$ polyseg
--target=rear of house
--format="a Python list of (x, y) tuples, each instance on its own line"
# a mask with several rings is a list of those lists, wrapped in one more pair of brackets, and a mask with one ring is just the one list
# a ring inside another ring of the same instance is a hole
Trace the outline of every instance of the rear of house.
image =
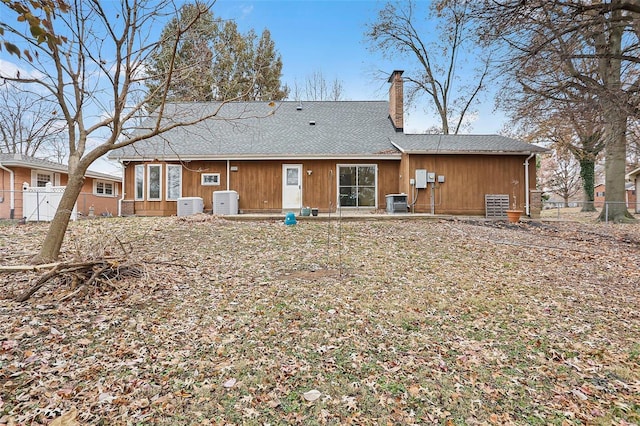
[[(188, 127), (177, 127), (164, 134), (112, 152), (109, 158), (119, 160), (124, 166), (124, 190), (121, 213), (125, 215), (164, 216), (177, 214), (179, 199), (194, 197), (202, 198), (204, 211), (215, 211), (215, 193), (231, 191), (237, 196), (237, 213), (294, 211), (304, 206), (334, 213), (337, 209), (384, 210), (389, 194), (405, 195), (408, 211), (420, 213), (484, 215), (486, 194), (501, 194), (518, 208), (528, 210), (530, 203), (530, 190), (535, 190), (535, 154), (545, 152), (543, 148), (501, 136), (404, 134), (403, 125), (403, 95), (401, 70), (391, 75), (389, 101), (235, 102), (221, 105), (212, 103), (183, 103), (167, 105), (167, 117), (177, 116), (193, 118), (219, 108), (218, 116)], [(151, 116), (144, 126), (150, 126), (156, 117)]]

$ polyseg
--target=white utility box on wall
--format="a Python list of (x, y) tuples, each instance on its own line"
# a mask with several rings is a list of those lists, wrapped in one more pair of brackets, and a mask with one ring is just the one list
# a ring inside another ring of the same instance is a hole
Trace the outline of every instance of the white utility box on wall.
[(199, 197), (182, 197), (177, 199), (177, 216), (186, 216), (204, 212), (203, 211), (203, 199)]
[(231, 190), (227, 191), (213, 191), (213, 214), (222, 215), (234, 215), (238, 214), (238, 195), (236, 191)]

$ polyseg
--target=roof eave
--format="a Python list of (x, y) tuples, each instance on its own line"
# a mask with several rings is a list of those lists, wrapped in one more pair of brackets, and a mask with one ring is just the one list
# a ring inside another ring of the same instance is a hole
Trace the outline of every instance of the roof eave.
[(326, 154), (284, 155), (263, 155), (249, 154), (219, 155), (192, 155), (188, 156), (184, 155), (175, 155), (169, 156), (157, 155), (152, 157), (144, 156), (125, 156), (114, 158), (110, 158), (122, 163), (138, 161), (146, 162), (151, 161), (178, 161), (182, 162), (195, 161), (235, 161), (244, 160), (248, 161), (271, 160), (348, 160), (356, 159), (377, 160), (400, 160), (401, 156), (399, 152), (392, 154), (338, 154), (334, 155)]
[(453, 150), (408, 150), (404, 152), (415, 155), (417, 154), (428, 155), (522, 155), (541, 154), (547, 151), (537, 151), (539, 150), (531, 151), (475, 151)]
[[(20, 160), (1, 161), (3, 166), (12, 167), (18, 167), (36, 170), (68, 174), (68, 169), (66, 165), (48, 164), (44, 164)], [(88, 170), (85, 174), (86, 177), (95, 178), (93, 179), (111, 180), (117, 182), (122, 182), (122, 177), (112, 175), (104, 173)]]
[(637, 168), (633, 170), (625, 175), (626, 180), (627, 179), (631, 179), (636, 176), (640, 175), (640, 168)]

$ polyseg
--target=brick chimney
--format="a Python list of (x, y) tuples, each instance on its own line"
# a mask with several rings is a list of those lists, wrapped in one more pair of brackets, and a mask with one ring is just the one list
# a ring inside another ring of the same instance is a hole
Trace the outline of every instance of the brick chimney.
[(389, 94), (389, 116), (397, 132), (403, 132), (403, 80), (402, 78), (403, 70), (394, 70), (389, 78), (388, 82), (390, 83)]

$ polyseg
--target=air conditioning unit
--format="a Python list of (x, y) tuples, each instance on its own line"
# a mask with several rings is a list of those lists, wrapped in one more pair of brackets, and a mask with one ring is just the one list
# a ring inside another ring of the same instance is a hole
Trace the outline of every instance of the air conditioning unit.
[(238, 192), (231, 190), (229, 191), (213, 191), (213, 214), (222, 215), (234, 215), (238, 214)]
[(177, 216), (187, 216), (203, 212), (203, 199), (199, 197), (182, 197), (177, 199)]

